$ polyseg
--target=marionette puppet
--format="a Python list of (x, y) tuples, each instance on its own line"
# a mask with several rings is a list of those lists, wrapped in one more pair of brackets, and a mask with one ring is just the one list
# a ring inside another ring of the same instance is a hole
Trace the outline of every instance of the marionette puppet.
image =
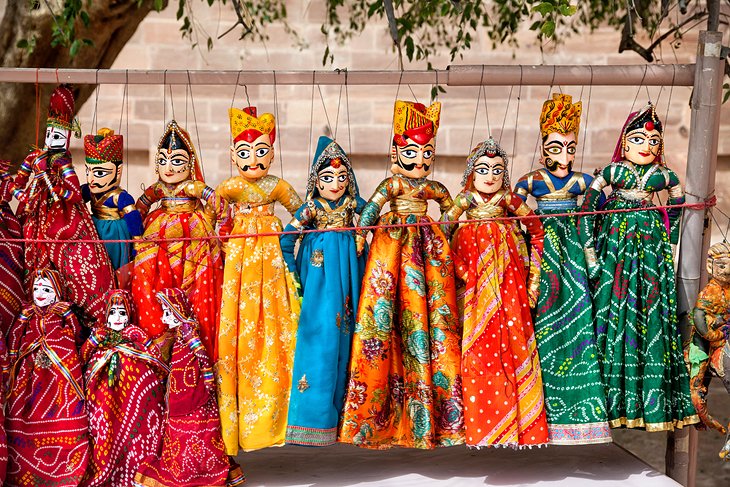
[(22, 228), (20, 222), (9, 205), (14, 187), (12, 178), (9, 173), (10, 161), (0, 161), (0, 333), (4, 337), (18, 314), (25, 299), (25, 292), (23, 287), (24, 267), (24, 261), (22, 237)]
[[(200, 317), (200, 337), (210, 358), (215, 356), (215, 345), (217, 333), (223, 266), (219, 241), (215, 237), (215, 222), (222, 215), (223, 205), (212, 188), (205, 184), (200, 167), (200, 162), (188, 132), (172, 120), (167, 126), (158, 144), (154, 169), (159, 179), (146, 189), (136, 204), (145, 224), (143, 237), (135, 246), (137, 253), (135, 258), (132, 279), (132, 295), (139, 314), (140, 325), (153, 339), (165, 332), (161, 320), (162, 310), (155, 296), (156, 291), (169, 287), (178, 287), (187, 293), (196, 315)], [(153, 211), (149, 209), (156, 203), (160, 204)]]
[[(466, 444), (475, 447), (504, 446), (518, 448), (546, 444), (548, 437), (541, 376), (530, 307), (537, 299), (544, 232), (539, 218), (521, 219), (531, 237), (531, 249), (527, 267), (523, 254), (523, 240), (518, 227), (511, 221), (495, 220), (463, 224), (455, 231), (452, 241), (456, 273), (462, 282), (458, 290), (458, 300), (463, 331), (461, 368), (463, 388)], [(442, 221), (455, 221), (466, 211), (467, 219), (474, 220), (510, 216), (534, 216), (532, 210), (509, 187), (507, 153), (490, 137), (474, 148), (468, 158), (463, 181), (463, 190), (457, 196), (452, 207), (442, 215)]]
[(284, 444), (299, 310), (299, 300), (292, 272), (286, 265), (277, 235), (255, 235), (282, 231), (282, 223), (274, 214), (274, 206), (277, 201), (293, 215), (303, 203), (290, 183), (268, 173), (274, 158), (275, 120), (273, 115), (265, 113), (258, 117), (255, 106), (242, 110), (231, 108), (229, 112), (232, 137), (231, 160), (239, 174), (220, 183), (215, 192), (228, 204), (233, 221), (233, 235), (250, 235), (244, 238), (230, 238), (226, 244), (224, 280), (219, 337), (219, 360), (217, 366), (219, 377), (219, 402), (226, 452), (230, 455), (237, 455), (239, 447), (247, 451)]
[[(295, 244), (301, 235), (285, 234), (280, 237), (282, 252), (288, 268), (296, 271), (301, 282), (303, 295), (301, 313), (298, 325), (286, 438), (286, 443), (307, 446), (326, 446), (336, 443), (338, 422), (343, 408), (352, 337), (355, 324), (355, 315), (365, 263), (365, 255), (358, 256), (353, 231), (325, 231), (305, 234), (300, 242), (296, 261), (294, 255)], [(307, 186), (306, 201), (297, 211), (285, 231), (312, 229), (324, 230), (353, 226), (353, 217), (362, 211), (365, 201), (360, 197), (356, 180), (349, 157), (334, 140), (321, 135), (314, 157)]]
[(169, 368), (160, 360), (157, 348), (147, 344), (148, 338), (142, 329), (134, 325), (135, 312), (130, 291), (116, 289), (108, 293), (105, 299), (107, 304), (106, 321), (98, 324), (81, 349), (80, 355), (85, 368), (84, 374), (92, 449), (90, 464), (82, 486), (86, 487), (105, 486), (131, 486), (134, 476), (141, 461), (148, 456), (158, 454), (161, 445), (164, 410), (164, 381)]
[(8, 458), (8, 447), (5, 420), (5, 405), (6, 401), (9, 365), (9, 357), (5, 337), (5, 333), (0, 333), (0, 485), (4, 485), (7, 470)]
[(597, 356), (592, 303), (586, 264), (578, 234), (576, 218), (571, 216), (546, 216), (577, 212), (577, 198), (581, 197), (593, 180), (591, 176), (573, 170), (578, 138), (582, 106), (581, 102), (573, 103), (570, 95), (554, 94), (552, 98), (544, 102), (540, 116), (541, 148), (540, 161), (545, 167), (522, 176), (515, 186), (515, 193), (525, 200), (531, 194), (537, 202), (537, 214), (541, 215), (545, 233), (538, 297), (534, 309), (535, 321), (534, 328), (542, 374), (550, 444), (564, 445), (602, 443), (611, 441), (610, 429), (607, 422), (606, 399)]
[(46, 269), (34, 271), (30, 279), (32, 283), (32, 302), (25, 306), (11, 328), (8, 337), (10, 364), (7, 401), (5, 409), (9, 456), (6, 486), (37, 486), (41, 485), (78, 486), (86, 470), (90, 454), (89, 429), (79, 352), (81, 327), (73, 312), (71, 303), (63, 301), (64, 284), (58, 271)]
[(165, 395), (166, 409), (163, 425), (163, 435), (161, 451), (151, 454), (141, 463), (134, 479), (134, 485), (154, 487), (233, 486), (242, 485), (245, 480), (239, 467), (225, 455), (216, 397), (216, 389), (211, 362), (198, 335), (198, 321), (185, 292), (178, 288), (167, 288), (157, 293), (163, 312), (161, 319), (173, 337), (169, 373)]
[(611, 164), (603, 169), (587, 190), (582, 207), (583, 211), (595, 211), (603, 188), (610, 185), (613, 191), (603, 206), (604, 210), (624, 209), (641, 210), (606, 214), (597, 222), (594, 215), (581, 216), (579, 227), (591, 279), (595, 282), (593, 297), (598, 356), (607, 393), (608, 420), (611, 427), (643, 428), (649, 431), (671, 430), (700, 421), (690, 400), (688, 372), (684, 362), (678, 329), (674, 265), (671, 244), (678, 241), (681, 209), (651, 210), (654, 194), (666, 189), (670, 205), (684, 203), (684, 197), (677, 175), (663, 163), (663, 129), (652, 104), (630, 114), (622, 130)]
[(59, 271), (61, 278), (68, 290), (67, 297), (75, 306), (74, 312), (83, 325), (91, 329), (98, 320), (104, 320), (104, 294), (114, 287), (114, 272), (105, 248), (100, 242), (87, 242), (99, 239), (99, 235), (84, 204), (78, 178), (73, 168), (69, 146), (71, 133), (80, 138), (80, 129), (74, 115), (74, 95), (68, 86), (61, 85), (51, 94), (44, 148), (32, 150), (20, 166), (14, 182), (14, 195), (20, 203), (18, 209), (25, 239), (51, 240), (47, 242), (27, 242), (25, 246), (25, 266), (29, 276), (34, 270), (49, 268)]
[[(92, 219), (102, 240), (129, 240), (142, 234), (142, 220), (139, 212), (136, 208), (134, 198), (126, 191), (120, 187), (123, 162), (123, 136), (114, 134), (112, 129), (101, 128), (96, 135), (85, 135), (84, 140), (87, 184), (81, 186), (84, 200), (91, 203)], [(133, 245), (128, 242), (110, 242), (104, 244), (113, 266), (117, 271), (133, 259)]]
[[(374, 233), (363, 280), (354, 336), (349, 379), (339, 441), (369, 448), (384, 449), (397, 446), (427, 449), (464, 443), (464, 422), (460, 368), (460, 344), (461, 334), (457, 310), (452, 254), (446, 237), (438, 224), (390, 228), (378, 228)], [(391, 150), (392, 176), (382, 181), (361, 214), (360, 226), (425, 223), (433, 222), (427, 215), (428, 200), (437, 200), (443, 213), (451, 206), (452, 201), (447, 189), (439, 182), (427, 179), (434, 162), (435, 140), (440, 114), (440, 102), (427, 108), (421, 104), (397, 100), (395, 104), (393, 145)], [(363, 230), (358, 234), (358, 251), (363, 248), (367, 231)], [(391, 211), (382, 216), (378, 214), (386, 202), (390, 202)]]
[[(690, 365), (690, 388), (692, 402), (704, 427), (710, 428), (726, 434), (728, 429), (710, 414), (707, 404), (708, 387), (713, 377), (719, 377), (729, 394), (730, 392), (730, 344), (728, 340), (730, 333), (730, 244), (725, 241), (710, 246), (707, 262), (707, 269), (710, 279), (698, 296), (691, 318), (691, 337), (684, 351)], [(730, 461), (730, 436), (719, 453), (720, 458)]]

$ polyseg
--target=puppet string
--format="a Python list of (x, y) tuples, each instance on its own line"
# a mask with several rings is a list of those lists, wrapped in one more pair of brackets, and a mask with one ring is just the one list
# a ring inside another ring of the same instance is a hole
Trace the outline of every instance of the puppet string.
[(384, 229), (432, 226), (444, 226), (461, 224), (525, 220), (564, 217), (576, 217), (617, 213), (626, 213), (644, 211), (653, 211), (665, 209), (679, 209), (684, 208), (696, 210), (707, 209), (716, 206), (716, 199), (714, 196), (702, 202), (620, 209), (587, 211), (532, 215), (444, 221), (426, 221), (411, 223), (316, 229), (310, 229), (224, 235), (215, 235), (199, 237), (181, 237), (171, 238), (115, 239), (106, 240), (98, 239), (24, 239), (0, 238), (0, 242), (50, 243), (135, 243), (139, 244), (173, 242), (219, 240), (223, 240), (254, 237), (277, 236), (293, 234), (298, 235), (312, 233), (362, 231)]

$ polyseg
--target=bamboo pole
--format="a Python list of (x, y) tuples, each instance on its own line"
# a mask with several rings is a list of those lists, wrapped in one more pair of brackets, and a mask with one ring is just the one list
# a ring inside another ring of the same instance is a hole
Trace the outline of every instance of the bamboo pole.
[[(722, 43), (722, 33), (702, 31), (699, 38), (694, 87), (691, 103), (691, 124), (685, 185), (687, 203), (703, 202), (714, 194), (723, 78), (724, 74), (724, 61), (721, 57)], [(709, 210), (697, 210), (685, 209), (677, 275), (678, 297), (678, 311), (683, 342), (687, 340), (689, 335), (687, 316), (694, 306), (701, 285), (706, 283), (705, 259), (710, 242)], [(666, 458), (666, 471), (669, 476), (684, 485), (693, 487), (695, 482), (697, 447), (697, 431), (693, 426), (669, 433)]]
[(651, 65), (590, 66), (580, 65), (547, 66), (543, 65), (465, 65), (461, 66), (453, 65), (444, 70), (378, 71), (215, 71), (159, 70), (20, 68), (0, 68), (0, 82), (25, 83), (113, 84), (174, 85), (313, 85), (358, 85), (439, 84), (453, 86), (476, 86), (480, 85), (499, 86), (526, 85), (620, 85), (629, 86), (652, 85), (693, 86), (695, 74), (694, 65), (689, 64)]

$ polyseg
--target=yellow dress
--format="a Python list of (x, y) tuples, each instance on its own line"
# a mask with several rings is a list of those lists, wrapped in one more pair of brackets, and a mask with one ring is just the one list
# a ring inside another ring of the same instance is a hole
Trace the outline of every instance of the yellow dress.
[[(217, 367), (219, 390), (219, 406), (224, 439), (227, 455), (237, 455), (239, 447), (247, 451), (284, 444), (285, 438), (293, 359), (300, 306), (292, 275), (287, 269), (281, 250), (278, 235), (231, 238), (225, 245), (226, 252), (221, 313), (218, 338), (219, 356)], [(234, 221), (233, 234), (257, 234), (282, 231), (281, 221), (273, 214), (274, 203), (278, 201), (292, 214), (303, 204), (293, 187), (282, 179), (269, 175), (251, 183), (238, 175), (225, 181), (215, 190), (229, 204)]]

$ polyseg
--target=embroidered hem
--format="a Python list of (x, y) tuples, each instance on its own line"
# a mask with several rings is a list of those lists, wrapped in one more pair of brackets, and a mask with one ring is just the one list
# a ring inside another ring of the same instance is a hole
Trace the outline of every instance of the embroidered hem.
[(324, 429), (288, 425), (286, 432), (286, 444), (321, 447), (335, 444), (337, 439), (337, 427)]
[(594, 423), (574, 424), (554, 424), (548, 423), (549, 443), (553, 445), (571, 445), (608, 443), (613, 442), (608, 422), (598, 422)]
[(667, 431), (671, 431), (676, 428), (680, 429), (686, 426), (700, 422), (697, 414), (683, 418), (682, 420), (673, 420), (668, 422), (656, 423), (645, 423), (643, 418), (629, 419), (623, 417), (608, 421), (611, 428), (619, 428), (623, 427), (628, 428), (642, 428), (649, 432)]

